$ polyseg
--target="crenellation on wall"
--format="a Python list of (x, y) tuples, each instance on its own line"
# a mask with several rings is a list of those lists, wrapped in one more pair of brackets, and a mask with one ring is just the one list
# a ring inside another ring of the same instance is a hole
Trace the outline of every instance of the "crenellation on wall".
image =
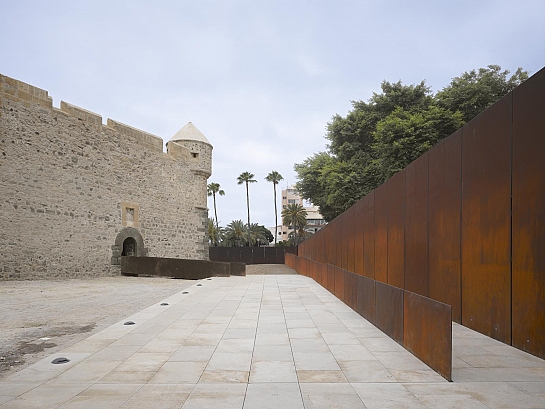
[[(94, 113), (61, 101), (61, 109), (19, 98), (18, 82), (2, 75), (0, 98), (0, 227), (0, 279), (39, 279), (119, 274), (119, 267), (111, 264), (119, 255), (120, 248), (112, 249), (118, 234), (125, 228), (137, 228), (150, 256), (193, 259), (208, 259), (208, 249), (205, 224), (207, 219), (206, 202), (206, 175), (197, 175), (192, 172), (195, 163), (162, 152), (162, 139), (110, 119), (107, 126), (101, 124), (102, 118)], [(27, 88), (28, 92), (36, 92), (40, 98), (52, 99), (46, 94)], [(12, 94), (3, 92), (8, 88)], [(211, 147), (206, 152), (211, 156)]]
[(65, 113), (72, 116), (92, 124), (97, 125), (102, 125), (102, 117), (97, 114), (79, 107), (65, 102), (61, 100), (60, 105), (60, 110)]
[(107, 126), (124, 135), (129, 136), (133, 138), (140, 144), (150, 149), (155, 150), (159, 152), (163, 152), (163, 140), (159, 137), (122, 123), (108, 118), (107, 121)]
[(18, 80), (0, 74), (0, 92), (11, 99), (22, 102), (27, 106), (31, 103), (35, 103), (48, 108), (52, 108), (52, 98), (48, 96), (48, 92), (47, 91)]

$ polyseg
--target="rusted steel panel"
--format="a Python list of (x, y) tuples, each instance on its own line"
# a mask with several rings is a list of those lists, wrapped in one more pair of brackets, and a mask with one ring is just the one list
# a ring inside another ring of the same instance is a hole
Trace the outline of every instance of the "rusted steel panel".
[(344, 301), (344, 270), (338, 267), (335, 267), (335, 290), (334, 295), (342, 301)]
[(295, 270), (295, 266), (294, 255), (290, 254), (287, 254), (284, 258), (284, 263), (289, 267)]
[(340, 216), (333, 220), (333, 231), (332, 229), (333, 237), (333, 245), (335, 246), (335, 250), (333, 254), (334, 266), (340, 267), (342, 263), (342, 242), (341, 238), (342, 234), (342, 220)]
[(452, 368), (452, 317), (450, 305), (445, 304), (405, 290), (404, 294), (403, 325), (403, 346), (412, 353), (445, 378), (451, 382)]
[(341, 225), (341, 232), (339, 237), (342, 244), (341, 262), (342, 263), (338, 266), (346, 270), (348, 265), (348, 260), (349, 232), (350, 224), (349, 213), (345, 212), (339, 216)]
[(321, 236), (321, 262), (325, 264), (328, 262), (328, 252), (330, 249), (330, 243), (328, 242), (329, 232), (329, 228), (328, 230), (326, 225), (319, 232)]
[(387, 181), (388, 191), (388, 235), (387, 239), (388, 247), (387, 251), (388, 257), (388, 284), (400, 288), (404, 288), (405, 243), (404, 244), (405, 230), (405, 183), (406, 171), (402, 170), (396, 174)]
[(331, 264), (327, 264), (327, 283), (326, 287), (330, 293), (335, 294), (335, 268), (336, 267)]
[(360, 199), (355, 206), (354, 238), (355, 247), (354, 250), (354, 272), (359, 275), (364, 275), (364, 240), (364, 226), (363, 205), (364, 199)]
[(218, 261), (219, 256), (216, 251), (217, 247), (210, 246), (209, 249), (209, 260), (214, 261)]
[(263, 263), (268, 264), (275, 264), (276, 262), (276, 248), (274, 247), (264, 247), (263, 249), (264, 253), (263, 254), (264, 256)]
[(357, 276), (357, 299), (356, 310), (361, 316), (365, 318), (372, 323), (376, 322), (375, 321), (375, 280), (361, 276)]
[(403, 289), (398, 288), (376, 281), (375, 284), (375, 301), (376, 305), (375, 310), (375, 326), (399, 343), (403, 343)]
[(345, 215), (344, 213), (338, 216), (338, 222), (337, 226), (339, 230), (336, 236), (340, 244), (340, 248), (338, 256), (338, 267), (342, 268), (346, 268), (347, 245), (346, 228), (347, 227)]
[(388, 273), (387, 269), (388, 253), (387, 242), (388, 208), (388, 195), (387, 184), (385, 183), (377, 188), (374, 195), (375, 199), (374, 211), (375, 215), (375, 258), (374, 262), (375, 268), (375, 279), (384, 283), (388, 283)]
[(285, 262), (285, 252), (284, 248), (278, 247), (275, 248), (276, 252), (276, 263), (280, 264)]
[(429, 297), (452, 306), (452, 319), (461, 324), (461, 265), (460, 234), (461, 222), (461, 141), (462, 131), (459, 130), (429, 151), (429, 274)]
[(327, 240), (327, 230), (325, 225), (318, 233), (320, 234), (320, 250), (319, 259), (321, 263), (327, 264), (327, 253), (328, 249)]
[(327, 288), (327, 264), (320, 263), (320, 275), (319, 273), (320, 280), (319, 282), (322, 287)]
[(511, 343), (511, 245), (510, 241), (511, 199), (511, 136), (512, 94), (511, 92), (463, 127), (462, 144), (462, 324), (472, 329), (506, 343)]
[(344, 298), (345, 298), (344, 302), (352, 309), (356, 310), (357, 306), (357, 281), (358, 275), (348, 271), (344, 271)]
[(346, 258), (347, 260), (345, 269), (351, 272), (355, 272), (355, 234), (356, 216), (357, 218), (356, 209), (356, 205), (354, 205), (345, 212), (345, 234), (347, 238)]
[(545, 136), (545, 69), (542, 69), (514, 91), (513, 116), (513, 209), (512, 232), (513, 236), (512, 263), (513, 294), (512, 311), (513, 346), (545, 359)]
[(310, 260), (309, 261), (311, 272), (311, 278), (317, 282), (318, 282), (318, 269), (319, 265), (317, 262)]
[(329, 230), (326, 225), (326, 227), (324, 227), (319, 231), (321, 235), (321, 262), (325, 264), (328, 262), (328, 253), (331, 247), (330, 243), (328, 242), (329, 234)]
[(229, 250), (229, 261), (232, 262), (243, 262), (243, 260), (241, 258), (241, 256), (240, 247), (231, 247)]
[(266, 248), (262, 247), (252, 247), (253, 259), (253, 264), (264, 264), (265, 262), (265, 252)]
[(240, 261), (245, 263), (252, 264), (253, 262), (252, 257), (253, 259), (253, 251), (252, 247), (240, 247)]
[(429, 296), (428, 244), (428, 153), (425, 153), (409, 165), (406, 169), (406, 184), (405, 191), (406, 197), (405, 204), (406, 208), (405, 219), (405, 282), (403, 288), (421, 295)]
[(375, 248), (375, 227), (374, 204), (374, 191), (371, 191), (363, 200), (363, 237), (364, 235), (363, 244), (363, 275), (374, 280), (375, 276), (374, 270)]

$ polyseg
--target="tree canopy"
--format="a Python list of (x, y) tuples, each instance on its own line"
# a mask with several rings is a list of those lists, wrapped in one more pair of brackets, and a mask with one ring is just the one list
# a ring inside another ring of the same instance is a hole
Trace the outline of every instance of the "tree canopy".
[(414, 85), (405, 85), (400, 81), (393, 83), (382, 81), (380, 93), (376, 93), (367, 101), (352, 101), (352, 108), (345, 117), (335, 114), (327, 125), (325, 138), (329, 141), (326, 152), (317, 153), (294, 166), (298, 179), (296, 186), (301, 196), (318, 206), (323, 217), (329, 221), (347, 209), (364, 196), (459, 128), (464, 124), (528, 78), (528, 73), (520, 68), (508, 79), (509, 72), (496, 65), (491, 65), (486, 68), (466, 72), (452, 80), (450, 84), (434, 95), (424, 81)]

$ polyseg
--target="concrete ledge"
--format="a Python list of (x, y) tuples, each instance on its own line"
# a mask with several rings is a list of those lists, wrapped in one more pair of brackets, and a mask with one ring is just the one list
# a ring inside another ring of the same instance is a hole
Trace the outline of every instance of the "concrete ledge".
[(186, 279), (200, 279), (217, 276), (229, 277), (231, 275), (245, 276), (245, 263), (216, 262), (201, 260), (193, 260), (166, 258), (148, 257), (133, 257), (121, 256), (121, 274), (130, 276), (147, 275), (165, 276), (168, 277)]

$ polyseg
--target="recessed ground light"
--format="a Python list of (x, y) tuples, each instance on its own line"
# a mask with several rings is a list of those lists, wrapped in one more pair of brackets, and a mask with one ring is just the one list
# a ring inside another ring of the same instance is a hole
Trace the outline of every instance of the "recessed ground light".
[(53, 364), (62, 364), (70, 362), (71, 361), (67, 358), (63, 357), (59, 357), (50, 362)]
[(202, 284), (197, 284), (197, 286), (202, 286)]
[(186, 291), (182, 292), (182, 294), (189, 294), (187, 293), (189, 292)]
[(165, 302), (160, 304), (161, 306), (165, 306), (169, 305), (169, 304)]
[(133, 325), (136, 323), (132, 321), (128, 321), (123, 324), (125, 325)]

